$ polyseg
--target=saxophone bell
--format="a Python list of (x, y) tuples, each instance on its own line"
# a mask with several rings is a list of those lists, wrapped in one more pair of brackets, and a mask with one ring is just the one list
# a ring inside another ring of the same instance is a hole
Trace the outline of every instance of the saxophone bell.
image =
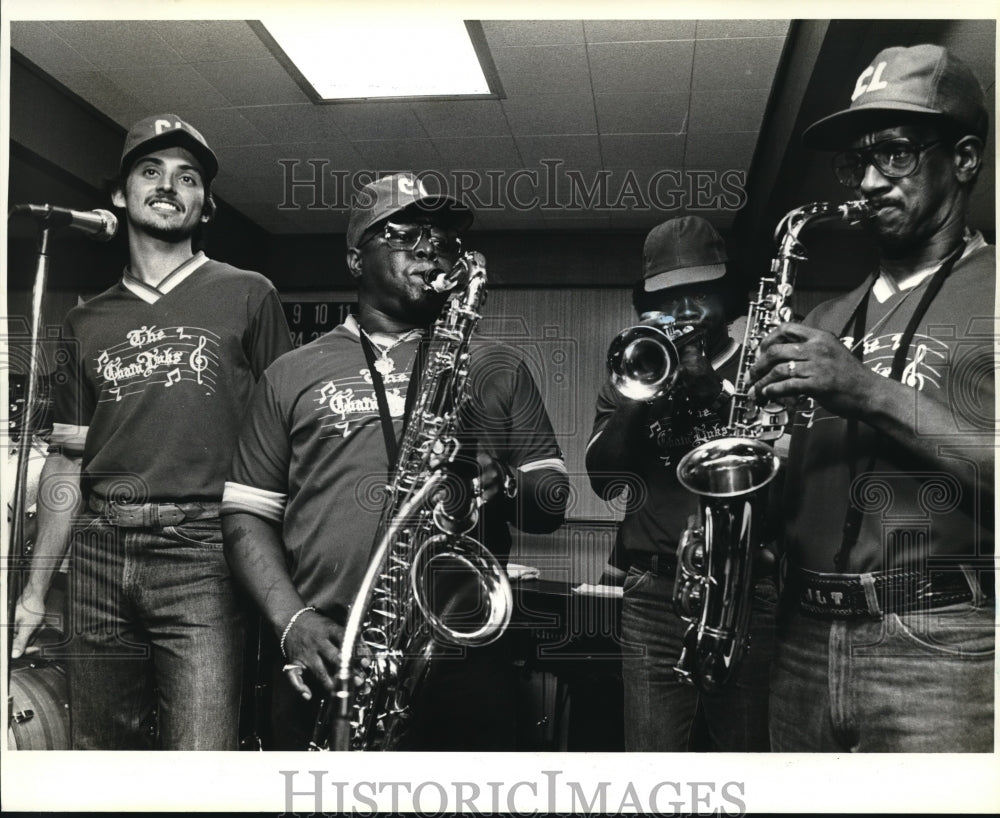
[(662, 313), (655, 313), (640, 324), (624, 329), (612, 342), (608, 350), (607, 363), (613, 387), (626, 398), (646, 401), (658, 398), (670, 392), (678, 375), (681, 348), (695, 342), (703, 343), (704, 333), (691, 327), (675, 328), (673, 317)]

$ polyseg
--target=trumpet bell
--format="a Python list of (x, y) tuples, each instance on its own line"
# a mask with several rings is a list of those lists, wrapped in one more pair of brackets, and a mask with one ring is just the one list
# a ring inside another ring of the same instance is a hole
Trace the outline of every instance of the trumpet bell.
[(620, 393), (631, 400), (651, 400), (664, 394), (671, 389), (676, 378), (679, 360), (676, 346), (668, 335), (655, 327), (639, 325), (627, 329), (618, 335), (612, 343), (608, 355), (608, 366), (613, 386)]

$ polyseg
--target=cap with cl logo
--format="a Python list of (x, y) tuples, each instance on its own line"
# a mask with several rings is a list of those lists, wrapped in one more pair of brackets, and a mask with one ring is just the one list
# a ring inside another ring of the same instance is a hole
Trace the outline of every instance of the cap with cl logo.
[(134, 161), (141, 156), (170, 147), (181, 147), (187, 149), (202, 165), (207, 182), (214, 178), (218, 170), (218, 160), (202, 134), (192, 126), (174, 114), (158, 114), (139, 121), (132, 126), (126, 137), (120, 165), (121, 174), (126, 174)]
[(352, 205), (346, 237), (348, 247), (356, 247), (365, 231), (376, 223), (412, 206), (433, 214), (443, 226), (450, 226), (460, 232), (469, 228), (474, 218), (472, 211), (453, 197), (442, 194), (429, 194), (419, 179), (413, 173), (403, 172), (385, 176), (364, 186), (356, 196)]
[(969, 133), (985, 139), (988, 128), (988, 120), (982, 87), (968, 66), (941, 46), (926, 44), (910, 47), (893, 47), (882, 50), (856, 80), (849, 107), (822, 119), (810, 126), (803, 135), (803, 143), (808, 147), (837, 150), (847, 147), (849, 142), (872, 128), (886, 126), (886, 112), (909, 112), (944, 117), (958, 124)]

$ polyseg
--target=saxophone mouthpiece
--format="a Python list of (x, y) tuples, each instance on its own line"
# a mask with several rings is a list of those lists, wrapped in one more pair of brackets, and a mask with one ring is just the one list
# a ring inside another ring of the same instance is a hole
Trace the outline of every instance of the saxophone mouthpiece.
[(844, 218), (852, 223), (856, 223), (869, 218), (873, 215), (873, 209), (869, 202), (865, 199), (859, 199), (846, 202), (841, 206)]
[(444, 293), (449, 292), (455, 288), (459, 282), (458, 277), (439, 268), (426, 271), (423, 275), (426, 289), (438, 293)]

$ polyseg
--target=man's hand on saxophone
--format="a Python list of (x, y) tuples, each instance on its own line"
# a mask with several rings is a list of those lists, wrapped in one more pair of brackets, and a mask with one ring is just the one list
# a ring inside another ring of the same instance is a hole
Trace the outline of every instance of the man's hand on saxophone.
[(285, 677), (304, 700), (311, 701), (313, 693), (304, 676), (306, 671), (326, 692), (332, 693), (334, 689), (334, 677), (339, 666), (340, 650), (344, 628), (329, 618), (310, 608), (304, 608), (286, 628), (282, 645), (287, 663), (284, 667)]
[(859, 362), (848, 347), (831, 333), (801, 324), (789, 322), (781, 325), (764, 338), (751, 371), (753, 389), (767, 400), (791, 404), (798, 402), (803, 397), (813, 399), (826, 410), (843, 417), (861, 417), (873, 411), (873, 400), (885, 386), (885, 379)]

